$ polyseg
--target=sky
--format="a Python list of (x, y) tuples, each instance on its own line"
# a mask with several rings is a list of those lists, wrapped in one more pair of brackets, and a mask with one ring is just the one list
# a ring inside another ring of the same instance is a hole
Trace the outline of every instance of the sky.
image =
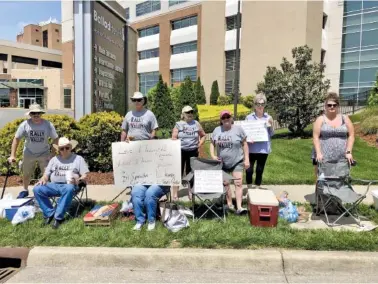
[(61, 21), (61, 1), (4, 1), (0, 0), (0, 39), (14, 41), (16, 41), (16, 37), (19, 32), (23, 30), (23, 26), (30, 24), (38, 24), (39, 22), (46, 21), (50, 18), (58, 20), (59, 24)]

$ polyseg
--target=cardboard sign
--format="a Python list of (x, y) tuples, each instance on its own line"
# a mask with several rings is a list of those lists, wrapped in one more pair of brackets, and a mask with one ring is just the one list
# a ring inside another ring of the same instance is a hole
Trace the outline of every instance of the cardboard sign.
[(114, 178), (115, 186), (120, 189), (137, 184), (149, 185), (154, 184), (165, 186), (180, 185), (181, 181), (181, 144), (180, 140), (163, 139), (165, 140), (154, 140), (122, 142), (117, 142), (112, 144), (112, 155)]
[(195, 170), (194, 175), (194, 192), (197, 193), (223, 193), (224, 189), (223, 184), (223, 174), (222, 170)]
[(265, 142), (269, 141), (268, 131), (266, 125), (266, 121), (258, 120), (254, 121), (235, 121), (235, 125), (240, 125), (243, 129), (245, 132), (247, 136), (247, 142)]

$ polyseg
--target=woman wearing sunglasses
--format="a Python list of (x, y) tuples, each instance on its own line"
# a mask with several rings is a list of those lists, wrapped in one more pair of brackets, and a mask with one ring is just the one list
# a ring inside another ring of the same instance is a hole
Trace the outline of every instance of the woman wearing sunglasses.
[(265, 166), (268, 156), (271, 152), (271, 138), (274, 132), (272, 127), (273, 121), (272, 117), (268, 113), (264, 112), (267, 100), (264, 94), (257, 94), (254, 100), (255, 111), (251, 114), (246, 117), (246, 120), (253, 121), (265, 121), (266, 125), (266, 129), (268, 133), (268, 141), (264, 142), (254, 142), (252, 141), (248, 143), (249, 151), (249, 159), (251, 164), (250, 168), (246, 172), (246, 181), (250, 189), (252, 187), (254, 166), (256, 161), (256, 169), (255, 184), (257, 188), (261, 188), (263, 174)]
[[(146, 109), (147, 99), (141, 92), (135, 92), (131, 100), (133, 102), (135, 110), (128, 112), (122, 124), (122, 128), (121, 141), (129, 142), (139, 140), (146, 140), (153, 139), (158, 126), (157, 120), (155, 116), (151, 111)], [(136, 224), (132, 230), (140, 231), (147, 219), (148, 225), (146, 230), (151, 231), (155, 229), (156, 220), (157, 204), (158, 200), (170, 190), (170, 187), (166, 186), (160, 186), (156, 184), (151, 185), (137, 184), (132, 187), (131, 198), (136, 219)]]
[[(236, 202), (237, 208), (236, 214), (241, 214), (246, 212), (247, 210), (242, 207), (242, 198), (243, 194), (242, 183), (243, 173), (244, 169), (248, 169), (250, 165), (248, 153), (248, 146), (246, 140), (246, 135), (243, 129), (239, 126), (233, 124), (233, 122), (230, 111), (225, 110), (220, 113), (221, 122), (219, 126), (214, 129), (211, 139), (210, 152), (212, 159), (221, 161), (223, 164), (223, 169), (224, 171), (232, 174), (234, 178)], [(232, 194), (228, 184), (226, 185), (227, 191), (227, 205), (230, 210), (234, 210), (234, 207), (232, 203)]]
[(352, 123), (348, 117), (343, 115), (339, 114), (339, 98), (337, 93), (333, 92), (329, 92), (325, 100), (325, 113), (317, 118), (313, 127), (313, 141), (316, 155), (316, 162), (328, 161), (329, 162), (337, 162), (346, 158), (350, 164), (353, 162), (352, 151), (355, 138), (354, 137), (354, 128)]
[[(190, 159), (192, 157), (198, 157), (199, 153), (199, 149), (205, 141), (205, 133), (202, 127), (198, 121), (194, 120), (194, 112), (191, 106), (185, 106), (182, 110), (181, 121), (177, 122), (173, 130), (172, 135), (172, 139), (181, 139), (181, 171), (184, 177), (184, 168), (186, 176), (191, 172)], [(178, 187), (174, 185), (173, 190), (173, 198), (175, 201), (178, 200)], [(191, 199), (190, 191), (189, 193), (189, 199)]]

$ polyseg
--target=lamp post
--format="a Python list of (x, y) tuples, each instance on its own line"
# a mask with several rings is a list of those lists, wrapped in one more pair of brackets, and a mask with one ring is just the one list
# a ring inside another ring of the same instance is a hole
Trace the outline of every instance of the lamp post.
[(238, 7), (236, 21), (236, 40), (235, 67), (234, 88), (234, 120), (238, 119), (237, 118), (237, 108), (239, 91), (239, 87), (240, 67), (240, 35), (241, 17), (240, 10), (241, 0), (238, 0)]

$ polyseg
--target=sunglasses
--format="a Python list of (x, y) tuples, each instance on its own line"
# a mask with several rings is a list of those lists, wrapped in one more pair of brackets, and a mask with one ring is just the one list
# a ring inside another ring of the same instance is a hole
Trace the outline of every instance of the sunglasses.
[(71, 149), (70, 146), (64, 146), (66, 147), (61, 147), (60, 146), (59, 151), (62, 151), (67, 150), (67, 151)]
[(232, 117), (229, 115), (224, 115), (226, 116), (222, 116), (221, 120), (222, 118), (222, 120), (226, 119), (230, 119)]
[(337, 104), (327, 104), (327, 107), (330, 108), (335, 108), (339, 105)]
[(191, 111), (185, 112), (187, 114), (193, 114), (194, 112), (192, 109)]
[(264, 107), (265, 105), (265, 103), (257, 103), (256, 106), (259, 107)]
[(141, 102), (145, 99), (132, 99), (132, 102)]
[(42, 113), (36, 112), (32, 113), (29, 113), (33, 116), (38, 116), (42, 115)]

